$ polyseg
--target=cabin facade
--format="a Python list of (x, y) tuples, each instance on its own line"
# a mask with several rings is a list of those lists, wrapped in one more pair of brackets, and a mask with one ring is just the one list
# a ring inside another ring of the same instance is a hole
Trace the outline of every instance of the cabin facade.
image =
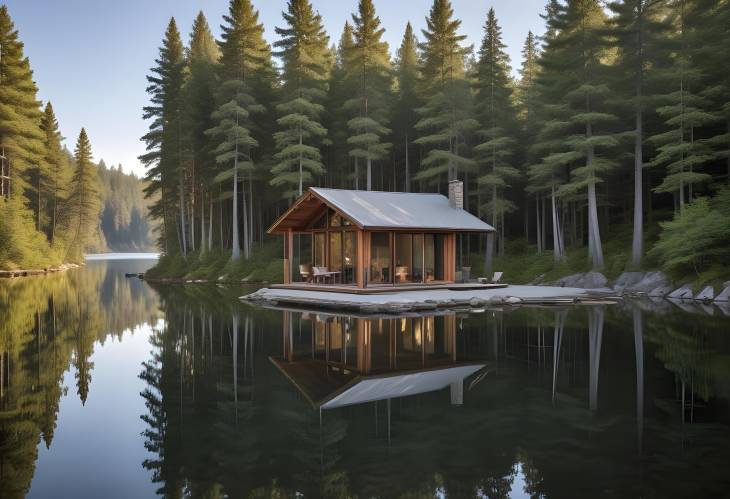
[(311, 188), (295, 201), (293, 205), (274, 222), (267, 233), (284, 235), (284, 286), (325, 286), (362, 289), (377, 287), (442, 285), (455, 282), (456, 260), (456, 234), (493, 232), (494, 228), (462, 209), (462, 182), (454, 181), (449, 184), (449, 198), (440, 194), (388, 192)]

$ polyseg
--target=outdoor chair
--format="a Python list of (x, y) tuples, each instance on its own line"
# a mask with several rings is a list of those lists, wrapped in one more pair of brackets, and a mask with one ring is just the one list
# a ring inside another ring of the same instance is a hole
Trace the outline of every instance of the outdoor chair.
[(311, 282), (312, 280), (312, 265), (310, 264), (300, 264), (299, 267), (299, 272), (301, 277), (304, 282)]

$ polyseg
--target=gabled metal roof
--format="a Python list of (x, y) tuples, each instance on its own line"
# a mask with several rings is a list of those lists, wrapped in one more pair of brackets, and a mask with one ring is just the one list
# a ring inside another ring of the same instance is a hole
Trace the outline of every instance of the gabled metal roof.
[(315, 213), (313, 202), (317, 200), (343, 214), (361, 229), (408, 230), (471, 232), (493, 232), (494, 228), (465, 210), (452, 208), (446, 196), (436, 193), (412, 193), (334, 189), (310, 187), (308, 191), (285, 213), (270, 227), (269, 233), (280, 232), (301, 223), (308, 217), (308, 213)]

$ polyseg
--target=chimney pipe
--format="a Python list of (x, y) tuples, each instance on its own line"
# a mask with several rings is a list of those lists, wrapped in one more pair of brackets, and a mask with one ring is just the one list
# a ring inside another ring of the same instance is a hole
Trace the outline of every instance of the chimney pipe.
[(451, 180), (448, 185), (449, 190), (448, 191), (449, 207), (457, 209), (463, 209), (463, 182), (459, 180)]

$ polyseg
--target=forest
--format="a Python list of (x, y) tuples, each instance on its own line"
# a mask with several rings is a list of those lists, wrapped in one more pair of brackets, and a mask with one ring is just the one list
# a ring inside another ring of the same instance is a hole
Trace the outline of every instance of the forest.
[(186, 45), (174, 18), (169, 21), (155, 64), (148, 76), (150, 103), (143, 111), (150, 128), (146, 135), (147, 195), (159, 195), (150, 212), (159, 222), (160, 272), (184, 274), (193, 270), (230, 272), (260, 254), (280, 258), (280, 244), (264, 235), (269, 223), (310, 185), (355, 189), (445, 192), (448, 180), (458, 178), (465, 183), (465, 208), (497, 228), (496, 237), (463, 240), (461, 260), (480, 272), (498, 267), (522, 274), (597, 269), (610, 274), (629, 269), (656, 268), (705, 282), (728, 277), (724, 263), (730, 255), (730, 82), (727, 68), (730, 38), (730, 1), (706, 0), (550, 0), (544, 9), (545, 34), (525, 33), (521, 61), (509, 61), (496, 11), (485, 7), (483, 37), (477, 47), (468, 44), (449, 0), (434, 0), (421, 34), (406, 24), (399, 48), (389, 47), (372, 0), (360, 0), (336, 43), (325, 31), (315, 5), (306, 0), (290, 0), (275, 31), (278, 39), (270, 46), (251, 0), (231, 0), (216, 41), (202, 12), (195, 19)]
[(24, 54), (24, 48), (6, 7), (0, 7), (0, 270), (49, 268), (64, 263), (81, 263), (85, 252), (127, 249), (146, 249), (150, 247), (150, 225), (146, 219), (148, 202), (142, 196), (143, 182), (135, 176), (124, 174), (120, 168), (107, 168), (102, 159), (98, 164), (93, 162), (91, 144), (85, 129), (81, 129), (72, 154), (63, 144), (58, 122), (51, 102), (41, 103), (37, 98), (37, 90), (29, 60)]

